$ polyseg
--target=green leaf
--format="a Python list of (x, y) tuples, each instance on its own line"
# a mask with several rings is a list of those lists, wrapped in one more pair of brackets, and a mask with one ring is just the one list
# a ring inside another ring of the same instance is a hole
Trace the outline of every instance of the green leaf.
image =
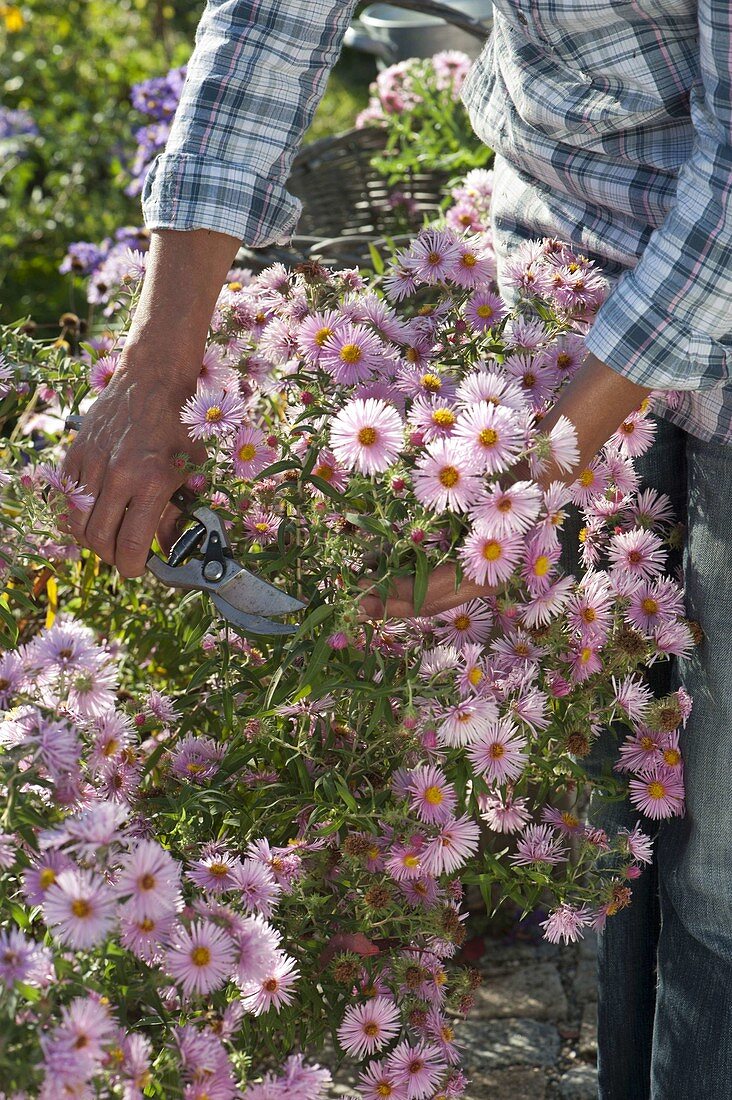
[(415, 570), (415, 576), (413, 590), (413, 602), (415, 615), (419, 615), (422, 606), (427, 593), (429, 578), (429, 564), (426, 556), (422, 551), (417, 551), (416, 557)]

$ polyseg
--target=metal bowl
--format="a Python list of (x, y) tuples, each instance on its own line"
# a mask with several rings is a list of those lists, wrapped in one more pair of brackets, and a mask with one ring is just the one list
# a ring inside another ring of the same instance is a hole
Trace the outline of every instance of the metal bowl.
[[(459, 50), (474, 58), (480, 53), (483, 44), (480, 39), (455, 26), (451, 26), (442, 19), (420, 12), (404, 10), (386, 3), (379, 3), (368, 6), (349, 30), (346, 40), (348, 45), (375, 54), (382, 66), (413, 57), (428, 57), (442, 50)], [(492, 20), (492, 0), (443, 0), (446, 5), (474, 18), (484, 24), (488, 34)]]

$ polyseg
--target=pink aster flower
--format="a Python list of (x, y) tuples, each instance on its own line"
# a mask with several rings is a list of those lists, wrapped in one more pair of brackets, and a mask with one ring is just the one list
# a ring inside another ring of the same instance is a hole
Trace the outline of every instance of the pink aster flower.
[(90, 388), (96, 392), (99, 393), (107, 387), (118, 365), (120, 356), (117, 354), (102, 355), (91, 365), (89, 372), (89, 380)]
[(436, 636), (444, 643), (462, 648), (467, 644), (476, 643), (484, 643), (490, 635), (493, 618), (491, 610), (483, 600), (476, 599), (469, 601), (441, 614), (435, 630)]
[(397, 412), (383, 401), (372, 399), (363, 400), (357, 399), (349, 402), (331, 423), (330, 433), (332, 450), (338, 462), (347, 469), (355, 469), (364, 474), (382, 473), (397, 459), (403, 444), (403, 423)]
[(486, 537), (475, 530), (467, 535), (462, 546), (458, 552), (466, 575), (470, 579), (481, 585), (495, 586), (509, 579), (519, 562), (524, 545), (524, 540), (520, 534)]
[(301, 352), (309, 362), (315, 364), (319, 363), (326, 343), (336, 332), (340, 322), (342, 325), (341, 314), (336, 310), (328, 310), (315, 312), (301, 322), (297, 335), (298, 342)]
[(586, 827), (582, 822), (578, 816), (567, 810), (561, 810), (552, 806), (546, 806), (542, 809), (541, 820), (546, 823), (553, 826), (557, 829), (564, 835), (584, 835), (587, 831)]
[(216, 773), (225, 751), (223, 747), (210, 738), (202, 736), (196, 736), (189, 733), (171, 750), (171, 769), (174, 775), (193, 781), (202, 782), (211, 777)]
[(632, 580), (650, 579), (661, 573), (665, 563), (665, 556), (662, 540), (652, 531), (636, 530), (615, 535), (610, 540), (609, 555), (614, 582), (621, 575), (629, 575)]
[(542, 591), (533, 593), (528, 603), (521, 606), (520, 619), (521, 624), (530, 629), (547, 625), (563, 611), (576, 583), (573, 576), (559, 578)]
[(527, 541), (524, 552), (524, 563), (521, 570), (521, 575), (526, 583), (531, 596), (541, 594), (552, 586), (554, 567), (558, 561), (561, 553), (561, 545), (556, 535), (550, 538), (544, 532), (538, 531), (531, 535)]
[(461, 408), (470, 409), (477, 404), (487, 403), (495, 406), (507, 408), (519, 413), (527, 408), (526, 397), (518, 384), (499, 371), (480, 367), (463, 378), (457, 387), (456, 402)]
[(41, 463), (37, 468), (37, 476), (52, 490), (51, 499), (60, 504), (67, 509), (85, 513), (91, 510), (95, 501), (95, 497), (86, 491), (86, 487), (77, 482), (66, 474), (47, 463)]
[(498, 707), (493, 699), (475, 698), (468, 700), (464, 700), (445, 709), (438, 717), (438, 736), (440, 744), (451, 747), (468, 745), (479, 738), (490, 724), (498, 718)]
[(663, 738), (663, 734), (641, 726), (634, 734), (626, 737), (619, 750), (619, 759), (615, 765), (615, 770), (622, 771), (638, 771), (650, 768), (657, 764), (662, 763), (661, 753)]
[(330, 373), (336, 382), (342, 385), (351, 385), (368, 379), (383, 363), (389, 356), (386, 347), (376, 334), (364, 325), (347, 323), (338, 327), (331, 336), (327, 338), (323, 345), (319, 360), (320, 366)]
[(673, 581), (661, 577), (652, 582), (644, 581), (630, 594), (630, 601), (626, 614), (626, 619), (631, 625), (647, 634), (655, 634), (668, 620), (675, 620), (684, 614), (684, 602), (682, 592)]
[(421, 433), (424, 441), (428, 443), (436, 439), (445, 438), (452, 434), (458, 419), (458, 411), (450, 402), (439, 397), (428, 397), (421, 395), (414, 399), (409, 415), (409, 424), (412, 429)]
[(292, 1004), (294, 997), (293, 988), (300, 974), (294, 959), (278, 949), (274, 963), (267, 971), (266, 976), (259, 981), (243, 983), (241, 987), (243, 1003), (246, 1011), (258, 1016), (274, 1008), (278, 1014), (282, 1007)]
[(250, 983), (259, 983), (267, 977), (267, 973), (278, 964), (278, 951), (280, 947), (280, 936), (276, 929), (258, 914), (240, 918), (234, 936), (237, 951), (233, 974), (235, 981), (241, 986)]
[(277, 450), (269, 445), (263, 431), (258, 428), (246, 425), (240, 425), (232, 444), (231, 454), (234, 471), (237, 477), (242, 479), (251, 480), (264, 469), (275, 462), (277, 458)]
[(55, 936), (73, 949), (85, 950), (102, 942), (110, 932), (116, 918), (116, 902), (113, 893), (101, 877), (89, 870), (69, 869), (60, 872), (54, 884), (47, 890), (42, 907), (45, 921)]
[(540, 922), (540, 926), (544, 929), (544, 937), (551, 943), (559, 943), (562, 939), (566, 945), (583, 937), (583, 929), (591, 923), (591, 910), (585, 906), (579, 908), (568, 903), (565, 903), (552, 911), (545, 921)]
[(126, 911), (138, 919), (161, 917), (180, 908), (182, 904), (180, 893), (180, 865), (157, 841), (143, 839), (124, 855), (114, 883), (116, 897), (127, 899)]
[(263, 546), (276, 542), (282, 517), (272, 512), (256, 506), (245, 517), (243, 526), (246, 534), (253, 541)]
[(240, 861), (226, 852), (213, 852), (190, 864), (190, 868), (186, 873), (186, 877), (203, 889), (213, 893), (219, 893), (232, 888), (235, 884), (234, 871)]
[(582, 683), (594, 674), (601, 671), (603, 666), (599, 648), (596, 643), (583, 644), (581, 643), (570, 650), (570, 677), (573, 683)]
[(513, 721), (506, 716), (493, 723), (477, 738), (468, 746), (467, 753), (472, 765), (477, 772), (485, 777), (490, 784), (499, 784), (509, 780), (517, 780), (522, 773), (528, 759), (526, 739), (520, 735)]
[[(348, 477), (346, 473), (339, 465), (333, 453), (325, 447), (319, 452), (312, 470), (313, 475), (328, 483), (336, 492), (343, 492), (348, 482)], [(314, 486), (314, 491), (320, 495), (320, 490)]]
[(527, 531), (537, 518), (542, 501), (542, 491), (538, 485), (529, 481), (518, 481), (504, 489), (498, 484), (493, 485), (471, 510), (470, 515), (476, 531), (481, 535), (501, 537)]
[(523, 432), (514, 411), (504, 406), (483, 403), (461, 413), (455, 431), (455, 439), (461, 441), (479, 469), (494, 474), (504, 471), (513, 463), (523, 447)]
[(447, 1068), (438, 1046), (424, 1043), (413, 1046), (406, 1041), (399, 1044), (386, 1059), (386, 1069), (393, 1074), (397, 1082), (406, 1085), (407, 1100), (422, 1100), (432, 1095), (441, 1077)]
[(654, 640), (658, 653), (682, 658), (688, 657), (695, 644), (693, 636), (689, 627), (685, 622), (666, 622), (656, 629)]
[(540, 409), (552, 396), (557, 383), (556, 373), (549, 361), (542, 353), (532, 355), (527, 353), (517, 352), (507, 356), (503, 364), (506, 371), (522, 388), (534, 409)]
[(377, 996), (365, 1004), (348, 1007), (338, 1031), (338, 1038), (340, 1045), (344, 1051), (360, 1061), (384, 1048), (401, 1030), (400, 1011), (395, 1002), (385, 997)]
[(489, 794), (482, 794), (478, 796), (478, 804), (482, 817), (493, 831), (510, 834), (519, 831), (531, 818), (526, 798), (514, 798), (512, 794), (502, 795), (499, 790)]
[(614, 702), (625, 710), (628, 716), (633, 722), (641, 721), (653, 697), (653, 693), (640, 677), (629, 675), (618, 681), (613, 677), (612, 682), (615, 693)]
[(25, 936), (18, 928), (0, 929), (0, 982), (8, 989), (12, 988), (17, 981), (32, 985), (39, 985), (52, 968), (49, 951)]
[(629, 780), (629, 795), (631, 803), (653, 819), (661, 819), (676, 815), (684, 816), (684, 786), (682, 777), (678, 769), (671, 769), (662, 765), (657, 765), (644, 772), (642, 776)]
[(449, 510), (463, 512), (475, 502), (480, 491), (481, 483), (466, 449), (451, 439), (438, 439), (427, 446), (425, 455), (418, 460), (413, 476), (415, 496), (425, 507), (438, 512)]
[(446, 873), (451, 874), (464, 864), (478, 849), (480, 830), (475, 821), (466, 814), (458, 818), (454, 818), (441, 825), (439, 832), (436, 836), (427, 841), (423, 853), (423, 868), (429, 874), (437, 876)]
[(612, 615), (614, 600), (614, 595), (602, 574), (590, 574), (584, 578), (579, 588), (570, 598), (567, 605), (567, 613), (570, 626), (578, 633), (583, 641), (604, 643), (612, 625)]
[(524, 831), (522, 837), (518, 840), (516, 852), (509, 856), (510, 860), (517, 865), (528, 865), (534, 863), (552, 865), (559, 863), (567, 857), (567, 850), (562, 845), (561, 841), (548, 825), (529, 825)]
[(415, 836), (405, 843), (392, 845), (385, 863), (385, 871), (397, 882), (412, 878), (420, 878), (424, 873), (422, 861), (423, 842), (421, 836)]
[(656, 423), (649, 416), (636, 412), (628, 416), (611, 438), (611, 442), (615, 443), (625, 456), (634, 458), (646, 452), (652, 444), (656, 434)]
[[(548, 447), (551, 458), (561, 472), (565, 473), (574, 469), (579, 461), (579, 453), (576, 430), (568, 417), (561, 415), (548, 434)], [(534, 462), (532, 471), (535, 475), (540, 473), (545, 464), (540, 462)]]
[(426, 229), (421, 231), (412, 243), (408, 253), (410, 265), (417, 279), (425, 283), (434, 284), (450, 278), (453, 269), (460, 256), (460, 244), (458, 239), (450, 230)]
[(480, 287), (472, 295), (465, 307), (465, 318), (475, 331), (483, 332), (488, 330), (500, 323), (506, 315), (506, 308), (502, 299), (498, 294)]
[(234, 867), (231, 873), (234, 880), (234, 887), (241, 895), (241, 901), (245, 908), (256, 911), (265, 916), (269, 916), (278, 902), (283, 888), (277, 883), (270, 868), (266, 867), (261, 861), (253, 858), (246, 858)]
[(440, 823), (450, 819), (454, 811), (457, 800), (454, 786), (448, 782), (443, 771), (435, 765), (420, 765), (409, 774), (408, 789), (412, 806), (421, 820), (430, 823)]
[(65, 853), (53, 850), (48, 850), (40, 854), (23, 874), (21, 887), (23, 895), (28, 905), (42, 905), (49, 889), (55, 884), (59, 873), (74, 866), (69, 856)]
[(462, 288), (473, 288), (483, 287), (495, 277), (496, 271), (496, 264), (495, 257), (491, 249), (486, 246), (484, 236), (477, 234), (470, 237), (464, 238), (458, 243), (459, 254), (450, 272), (449, 280)]
[(194, 922), (189, 929), (179, 928), (171, 946), (165, 954), (164, 969), (181, 987), (185, 996), (206, 994), (221, 987), (232, 975), (235, 956), (235, 947), (231, 937), (226, 931), (209, 922)]
[(407, 1100), (407, 1081), (397, 1082), (396, 1073), (388, 1068), (383, 1062), (372, 1061), (359, 1077), (359, 1091), (365, 1100)]
[(149, 965), (160, 964), (165, 946), (169, 943), (176, 926), (176, 915), (172, 912), (158, 918), (135, 918), (123, 909), (120, 913), (120, 941), (123, 946)]
[(195, 440), (204, 440), (212, 438), (223, 438), (237, 430), (245, 415), (245, 406), (240, 394), (229, 390), (203, 386), (187, 400), (182, 409), (180, 417), (182, 423), (188, 426), (189, 435)]
[(633, 830), (621, 829), (618, 830), (618, 835), (623, 837), (629, 852), (633, 859), (640, 863), (651, 864), (653, 855), (653, 838), (644, 833), (641, 829), (639, 821)]

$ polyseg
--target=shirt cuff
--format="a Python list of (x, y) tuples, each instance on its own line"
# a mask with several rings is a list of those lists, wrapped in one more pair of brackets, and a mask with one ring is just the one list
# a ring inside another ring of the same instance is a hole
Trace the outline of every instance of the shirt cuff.
[(704, 333), (687, 328), (671, 316), (641, 290), (632, 271), (623, 275), (599, 310), (585, 339), (585, 347), (600, 360), (625, 377), (646, 388), (660, 390), (702, 390), (717, 386), (728, 377), (728, 347)]
[(182, 153), (161, 153), (153, 160), (140, 195), (144, 222), (149, 229), (190, 230), (204, 228), (227, 234), (237, 238), (249, 247), (264, 247), (271, 244), (286, 244), (290, 240), (302, 210), (301, 202), (288, 192), (280, 182), (264, 178), (247, 169), (198, 155)]

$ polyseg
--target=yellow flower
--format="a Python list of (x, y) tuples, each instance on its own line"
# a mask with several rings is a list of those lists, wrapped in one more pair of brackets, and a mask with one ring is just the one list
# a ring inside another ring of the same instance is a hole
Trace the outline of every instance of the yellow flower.
[(21, 11), (16, 5), (0, 4), (0, 14), (4, 21), (6, 30), (10, 33), (18, 32), (24, 28), (25, 21)]

